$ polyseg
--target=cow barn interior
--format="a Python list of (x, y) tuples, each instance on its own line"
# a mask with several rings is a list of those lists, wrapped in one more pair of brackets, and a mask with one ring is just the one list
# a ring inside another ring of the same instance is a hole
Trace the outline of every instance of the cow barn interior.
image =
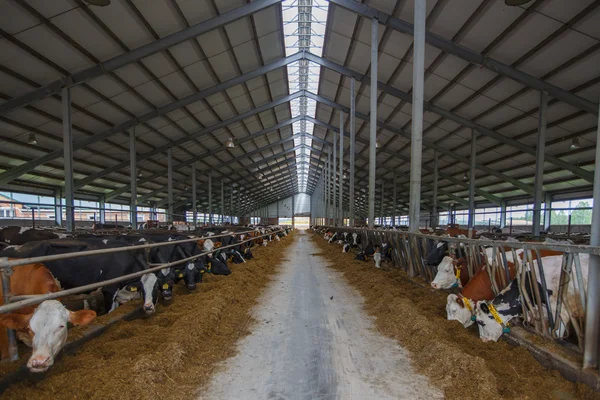
[(463, 398), (600, 399), (600, 174), (595, 173), (600, 165), (600, 0), (2, 0), (0, 8), (0, 398), (331, 399)]

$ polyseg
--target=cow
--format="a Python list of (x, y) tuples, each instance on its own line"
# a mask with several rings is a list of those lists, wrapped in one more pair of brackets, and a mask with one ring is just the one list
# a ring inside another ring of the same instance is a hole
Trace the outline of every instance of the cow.
[(0, 325), (16, 331), (20, 334), (27, 337), (32, 345), (32, 354), (27, 363), (28, 370), (37, 373), (44, 372), (54, 364), (55, 357), (64, 346), (67, 338), (67, 326), (69, 322), (76, 326), (87, 325), (96, 318), (96, 312), (91, 310), (82, 310), (74, 312), (67, 310), (58, 300), (45, 300), (33, 312), (26, 314), (13, 313), (0, 315)]
[[(478, 327), (481, 340), (485, 342), (492, 341), (496, 342), (501, 336), (504, 333), (510, 332), (509, 322), (522, 314), (522, 300), (517, 279), (515, 279), (491, 301), (477, 301), (474, 314)], [(530, 297), (532, 297), (532, 279), (531, 274), (528, 270), (525, 275), (525, 280), (524, 285)], [(537, 282), (539, 291), (542, 291), (541, 283)]]
[[(445, 256), (438, 266), (436, 275), (431, 283), (431, 287), (434, 289), (450, 289), (455, 287), (459, 287), (461, 288), (465, 286), (469, 280), (467, 261), (463, 258), (456, 259), (456, 256)], [(476, 271), (480, 269), (477, 267)]]
[[(144, 271), (147, 267), (143, 253), (139, 251), (122, 251), (106, 254), (90, 256), (82, 256), (60, 260), (49, 261), (44, 263), (54, 278), (58, 280), (63, 288), (68, 289), (96, 283), (134, 273)], [(7, 249), (0, 253), (0, 257), (5, 256), (16, 258), (24, 258), (112, 248), (123, 247), (124, 243), (107, 239), (95, 239), (89, 238), (84, 240), (62, 239), (29, 243), (17, 249)], [(102, 287), (105, 309), (112, 311), (120, 305), (115, 296), (119, 290), (140, 280), (138, 278), (118, 284), (106, 285)], [(156, 281), (152, 279), (145, 279), (142, 288), (144, 299), (144, 311), (149, 314), (155, 312), (155, 304), (152, 298), (153, 287), (149, 286), (152, 282), (156, 286)]]
[(30, 242), (37, 241), (55, 239), (66, 237), (66, 234), (58, 234), (49, 230), (41, 229), (43, 230), (26, 227), (10, 226), (0, 230), (0, 241), (15, 246), (22, 245)]
[[(543, 267), (546, 286), (548, 290), (550, 303), (553, 307), (557, 307), (561, 272), (563, 268), (563, 252), (550, 250), (536, 250), (532, 252), (534, 269), (539, 272), (537, 260), (538, 256), (541, 258)], [(583, 319), (585, 310), (581, 309), (580, 295), (575, 289), (573, 283), (567, 281), (566, 292), (563, 296), (563, 304), (560, 315), (560, 323), (554, 333), (558, 338), (563, 338), (569, 336), (569, 325), (571, 321), (571, 317), (576, 320)], [(578, 290), (587, 289), (587, 284), (589, 268), (589, 254), (582, 253), (579, 254), (581, 270), (581, 277), (583, 281), (583, 287)], [(525, 254), (520, 254), (519, 258), (523, 259)], [(568, 308), (564, 306), (566, 301)], [(579, 281), (577, 285), (579, 288)], [(545, 313), (542, 314), (546, 317)]]
[[(22, 266), (14, 267), (12, 276), (10, 289), (12, 295), (30, 295), (51, 293), (59, 291), (60, 287), (58, 283), (54, 278), (50, 272), (44, 265), (38, 263), (36, 264), (29, 264)], [(2, 360), (8, 357), (8, 337), (5, 329), (0, 329), (0, 348)], [(35, 309), (31, 307), (25, 307), (15, 312), (23, 314), (31, 313)], [(0, 286), (0, 304), (4, 304), (2, 288)]]
[[(495, 295), (493, 291), (489, 273), (487, 268), (481, 268), (478, 272), (477, 271), (464, 287), (459, 295), (453, 294), (449, 294), (447, 298), (446, 310), (448, 320), (457, 320), (466, 328), (470, 326), (474, 322), (473, 318), (474, 308), (477, 301), (493, 299)], [(510, 280), (514, 278), (516, 273), (515, 264), (508, 262)], [(501, 278), (500, 274), (504, 274), (504, 271), (497, 270), (495, 276), (496, 282), (501, 282)]]

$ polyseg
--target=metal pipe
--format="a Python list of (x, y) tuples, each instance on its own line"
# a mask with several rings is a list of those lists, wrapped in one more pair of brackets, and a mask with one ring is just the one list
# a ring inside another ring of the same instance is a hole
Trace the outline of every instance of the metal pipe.
[[(333, 190), (333, 207), (332, 205), (333, 213), (333, 225), (336, 226), (337, 224), (337, 215), (338, 211), (337, 196), (337, 189), (336, 185), (337, 179), (336, 167), (337, 155), (337, 132), (334, 131), (333, 134), (333, 144), (332, 142), (333, 150), (332, 162), (331, 170)], [(341, 187), (341, 181), (340, 184)]]
[[(598, 368), (600, 325), (600, 255), (590, 255), (589, 260), (588, 285), (586, 312), (585, 343), (583, 368)], [(595, 168), (593, 192), (593, 201), (590, 242), (590, 246), (600, 246), (600, 138), (600, 112), (599, 114), (596, 137)]]
[(550, 231), (551, 223), (552, 201), (552, 195), (551, 193), (547, 193), (545, 194), (544, 207), (544, 220), (543, 225), (544, 231), (548, 232)]
[(350, 143), (349, 150), (350, 162), (349, 181), (350, 179), (349, 188), (349, 226), (354, 227), (355, 211), (355, 111), (355, 79), (353, 76), (350, 81), (350, 112), (349, 116), (350, 120)]
[(232, 183), (230, 186), (230, 196), (229, 219), (230, 224), (233, 224), (233, 206), (234, 198), (233, 200), (234, 192), (234, 187)]
[[(70, 289), (40, 295), (16, 302), (0, 306), (0, 313), (5, 313), (16, 310), (23, 307), (35, 305), (44, 301), (81, 293), (92, 291), (100, 287), (112, 285), (140, 277), (146, 274), (158, 271), (167, 268), (186, 263), (208, 254), (214, 253), (215, 249), (193, 256), (172, 262), (160, 264), (150, 264), (150, 268), (137, 272), (104, 281), (86, 285)], [(220, 247), (221, 250), (239, 246), (239, 245), (256, 239), (258, 237), (253, 237), (234, 244)], [(130, 250), (143, 246), (124, 246), (122, 250)], [(258, 236), (262, 237), (283, 231), (283, 229)], [(163, 245), (172, 245), (177, 242), (184, 242), (182, 241), (165, 242)], [(92, 250), (87, 252), (77, 252), (80, 253), (92, 253)], [(5, 283), (3, 277), (3, 288)], [(227, 236), (228, 234), (218, 236)], [(255, 231), (248, 231), (247, 233)], [(198, 240), (197, 238), (191, 240)]]
[(338, 216), (339, 220), (339, 226), (344, 226), (343, 203), (343, 198), (344, 176), (343, 167), (344, 149), (343, 145), (344, 141), (344, 112), (340, 110), (340, 127), (339, 150), (339, 197), (339, 202), (338, 206), (339, 214)]
[(74, 215), (74, 190), (73, 167), (73, 145), (72, 128), (71, 95), (70, 90), (67, 86), (62, 89), (62, 116), (63, 138), (63, 147), (65, 196), (66, 202), (65, 206), (66, 210), (66, 231), (69, 233), (73, 233), (75, 228)]
[(368, 213), (368, 228), (374, 228), (375, 210), (376, 161), (377, 108), (378, 82), (377, 83), (378, 69), (378, 46), (379, 42), (378, 25), (379, 21), (375, 18), (372, 18), (371, 23), (371, 74), (370, 97), (370, 131), (369, 154), (369, 184)]
[(411, 155), (409, 217), (409, 228), (411, 232), (419, 232), (422, 162), (422, 141), (423, 119), (424, 85), (424, 62), (425, 40), (426, 14), (426, 0), (414, 0), (414, 35), (413, 58), (412, 125), (411, 140)]
[(172, 156), (172, 150), (169, 148), (167, 151), (167, 168), (168, 190), (168, 195), (167, 200), (168, 198), (167, 213), (167, 219), (166, 217), (167, 222), (171, 222), (173, 218), (173, 179)]
[(439, 171), (439, 159), (438, 152), (434, 150), (433, 177), (433, 198), (432, 209), (431, 222), (431, 226), (434, 230), (439, 224), (438, 199), (438, 193)]
[(469, 200), (468, 223), (468, 237), (471, 238), (473, 237), (473, 231), (475, 223), (475, 180), (476, 158), (476, 147), (477, 133), (473, 128), (471, 131), (471, 149), (469, 179), (470, 177), (469, 186)]
[(105, 212), (106, 208), (105, 197), (104, 195), (100, 195), (99, 198), (99, 218), (100, 224), (105, 224), (106, 222), (105, 218), (106, 214)]
[(547, 93), (542, 91), (540, 94), (540, 99), (537, 144), (536, 165), (534, 187), (533, 223), (533, 227), (532, 231), (534, 237), (540, 237), (541, 213), (541, 207), (543, 195), (543, 185), (544, 165), (545, 149), (546, 133), (547, 119), (548, 97)]
[[(149, 244), (128, 246), (76, 252), (56, 254), (56, 255), (34, 257), (15, 259), (0, 258), (0, 269), (5, 269), (30, 264), (41, 263), (66, 259), (87, 256), (92, 256), (127, 251), (131, 251), (173, 245), (180, 243), (196, 242), (201, 239), (208, 238), (212, 239), (231, 235), (229, 234), (219, 234), (210, 236), (170, 241), (171, 242), (153, 243)], [(245, 234), (255, 231), (249, 230), (250, 231), (236, 232), (236, 234)]]
[(135, 125), (131, 130), (129, 135), (130, 143), (129, 141), (130, 159), (130, 191), (131, 195), (130, 206), (130, 218), (131, 224), (133, 229), (137, 229), (137, 174), (136, 151), (136, 146)]
[(507, 221), (506, 223), (507, 217), (507, 204), (505, 200), (502, 200), (501, 206), (500, 209), (500, 228), (502, 228), (506, 227)]

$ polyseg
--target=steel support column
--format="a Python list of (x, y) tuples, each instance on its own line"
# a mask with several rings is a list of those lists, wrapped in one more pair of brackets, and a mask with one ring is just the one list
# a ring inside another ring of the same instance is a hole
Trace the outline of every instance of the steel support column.
[(197, 192), (196, 171), (196, 162), (192, 162), (192, 201), (193, 223), (195, 229), (197, 226)]
[(384, 226), (385, 226), (384, 220), (385, 216), (384, 201), (384, 192), (385, 184), (383, 180), (382, 179), (381, 186), (381, 202), (380, 211), (381, 225)]
[(546, 193), (544, 203), (544, 211), (545, 209), (543, 227), (546, 232), (550, 231), (551, 223), (551, 214), (552, 198), (552, 194), (550, 193)]
[(545, 148), (546, 134), (547, 118), (548, 96), (543, 90), (540, 94), (540, 100), (538, 126), (537, 148), (536, 155), (536, 168), (534, 186), (533, 229), (533, 236), (538, 237), (540, 236), (541, 215), (541, 207), (543, 196), (543, 184), (544, 166)]
[(332, 204), (333, 214), (333, 220), (332, 225), (337, 226), (337, 215), (338, 211), (337, 196), (337, 189), (336, 185), (337, 179), (337, 172), (336, 174), (337, 169), (336, 165), (337, 157), (337, 132), (334, 131), (333, 134), (333, 144), (332, 142), (333, 150), (331, 170), (333, 189), (332, 187), (333, 193), (332, 199), (333, 205)]
[(66, 211), (66, 231), (70, 233), (74, 232), (75, 227), (74, 216), (74, 190), (73, 167), (73, 144), (72, 129), (71, 96), (70, 90), (67, 86), (62, 89), (62, 111), (63, 133), (63, 146), (64, 150), (63, 154), (64, 162), (64, 167), (65, 197), (66, 201), (65, 205)]
[(208, 205), (209, 223), (212, 227), (213, 222), (212, 207), (212, 174), (209, 170), (208, 177)]
[(131, 195), (130, 204), (130, 222), (133, 229), (137, 229), (137, 174), (136, 151), (136, 144), (135, 127), (133, 127), (129, 133), (130, 167), (130, 191)]
[(350, 159), (349, 184), (349, 226), (354, 227), (355, 211), (355, 84), (356, 80), (352, 76), (350, 83), (350, 138), (349, 155)]
[(55, 215), (55, 224), (58, 226), (62, 226), (62, 193), (60, 188), (57, 188), (54, 192)]
[(396, 226), (397, 210), (397, 177), (396, 173), (394, 173), (393, 184), (393, 211), (392, 222), (392, 226)]
[(501, 206), (500, 209), (500, 228), (502, 228), (506, 227), (507, 221), (507, 205), (505, 200), (502, 200)]
[(100, 195), (99, 198), (99, 222), (102, 224), (106, 223), (105, 217), (106, 213), (105, 212), (106, 206), (105, 197), (104, 195)]
[(331, 146), (328, 146), (327, 163), (327, 170), (326, 175), (327, 177), (326, 196), (325, 212), (326, 216), (326, 225), (330, 225), (331, 224), (330, 217), (330, 210), (329, 208), (330, 204), (331, 182), (331, 176), (330, 172), (331, 168)]
[(173, 179), (172, 156), (172, 149), (167, 149), (167, 170), (168, 188), (167, 219), (166, 217), (167, 222), (173, 222)]
[(230, 197), (229, 216), (229, 223), (232, 224), (233, 224), (233, 207), (234, 197), (233, 199), (234, 193), (234, 187), (232, 183), (230, 186)]
[(291, 203), (292, 203), (291, 207), (292, 217), (292, 228), (295, 229), (295, 194), (292, 194), (292, 199)]
[(469, 180), (469, 200), (468, 223), (468, 237), (473, 239), (473, 231), (475, 223), (475, 180), (476, 158), (476, 147), (477, 133), (475, 130), (471, 130), (471, 152), (470, 161)]
[[(588, 286), (586, 309), (586, 317), (584, 355), (583, 368), (598, 368), (600, 325), (600, 256), (590, 254), (589, 259)], [(590, 244), (592, 246), (600, 246), (600, 138), (600, 115), (598, 121), (596, 139), (595, 164), (595, 168), (593, 192), (593, 203)]]
[(424, 61), (425, 39), (426, 15), (426, 0), (414, 0), (414, 30), (413, 65), (412, 120), (411, 147), (410, 193), (409, 212), (409, 227), (411, 232), (419, 232), (422, 165), (422, 141), (423, 119), (424, 85)]
[(374, 228), (375, 212), (376, 169), (377, 113), (377, 91), (378, 63), (378, 40), (379, 42), (378, 25), (379, 21), (374, 17), (371, 21), (371, 74), (370, 97), (370, 131), (369, 154), (369, 174), (368, 223), (369, 228)]
[(221, 213), (221, 224), (224, 224), (225, 207), (224, 194), (224, 182), (225, 181), (221, 180), (220, 185), (220, 196), (221, 210), (220, 215)]
[(338, 172), (339, 180), (339, 198), (338, 211), (339, 215), (337, 216), (339, 220), (339, 226), (344, 226), (343, 205), (343, 195), (344, 179), (343, 166), (344, 150), (343, 146), (344, 140), (344, 112), (340, 109), (340, 127), (339, 150), (339, 174)]
[(430, 226), (435, 229), (439, 224), (438, 198), (439, 169), (439, 163), (438, 152), (434, 150), (433, 179), (433, 190), (432, 213), (430, 219)]

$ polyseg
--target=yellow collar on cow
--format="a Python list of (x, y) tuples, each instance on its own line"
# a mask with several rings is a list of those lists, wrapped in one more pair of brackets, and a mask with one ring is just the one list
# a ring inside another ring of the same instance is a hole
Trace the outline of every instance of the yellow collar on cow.
[(504, 323), (504, 322), (495, 308), (492, 303), (488, 303), (488, 308), (490, 312), (498, 324), (500, 324), (503, 328), (508, 327), (508, 323)]
[(470, 302), (466, 297), (462, 297), (463, 304), (464, 304), (467, 309), (471, 312), (473, 311), (473, 310), (472, 306)]
[(456, 275), (455, 275), (457, 280), (460, 280), (460, 275), (461, 273), (460, 268), (457, 268), (456, 271)]

